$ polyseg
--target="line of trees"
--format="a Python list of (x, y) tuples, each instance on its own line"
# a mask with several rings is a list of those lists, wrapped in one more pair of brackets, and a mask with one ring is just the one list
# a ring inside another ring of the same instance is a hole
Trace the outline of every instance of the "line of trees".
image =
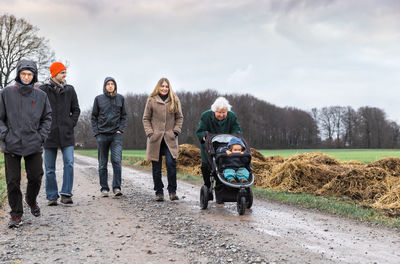
[(345, 107), (339, 106), (331, 106), (318, 109), (312, 109), (312, 115), (319, 128), (321, 137), (325, 140), (321, 142), (323, 147), (332, 148), (400, 148), (400, 126), (395, 122), (388, 120), (384, 111), (378, 108), (365, 106), (355, 110), (349, 106)]
[[(224, 95), (229, 101), (232, 106), (232, 109), (237, 115), (245, 137), (251, 146), (258, 148), (300, 148), (315, 147), (319, 141), (317, 126), (311, 114), (295, 108), (281, 108), (260, 100), (249, 94), (241, 95)], [(184, 123), (182, 129), (182, 133), (179, 139), (181, 143), (199, 144), (195, 134), (201, 113), (206, 110), (210, 109), (211, 105), (220, 94), (213, 90), (207, 90), (199, 92), (181, 92), (177, 93), (181, 101), (184, 117)], [(128, 117), (128, 125), (124, 135), (124, 147), (128, 149), (144, 149), (146, 145), (145, 135), (142, 123), (142, 117), (148, 94), (128, 94), (125, 99)], [(77, 142), (83, 143), (85, 147), (92, 148), (97, 145), (92, 135), (90, 127), (90, 117), (91, 111), (88, 110), (83, 112), (75, 130), (76, 134)]]
[[(387, 120), (385, 112), (381, 109), (373, 107), (360, 107), (357, 111), (351, 107), (331, 106), (318, 109), (314, 108), (309, 112), (290, 107), (281, 108), (247, 94), (242, 95), (235, 94), (231, 95), (224, 95), (229, 101), (232, 106), (232, 110), (236, 113), (245, 137), (252, 147), (263, 149), (310, 148), (400, 148), (400, 128), (397, 123)], [(177, 94), (180, 98), (184, 115), (184, 122), (181, 134), (179, 138), (180, 143), (188, 143), (198, 145), (198, 141), (195, 135), (201, 113), (206, 110), (210, 109), (211, 105), (220, 94), (212, 89), (198, 92), (178, 92)], [(142, 123), (143, 113), (148, 94), (127, 94), (125, 98), (128, 117), (128, 125), (124, 135), (124, 149), (144, 149), (146, 145), (146, 139)], [(83, 112), (75, 130), (77, 142), (82, 143), (87, 148), (96, 148), (96, 142), (93, 137), (90, 123), (91, 109)]]

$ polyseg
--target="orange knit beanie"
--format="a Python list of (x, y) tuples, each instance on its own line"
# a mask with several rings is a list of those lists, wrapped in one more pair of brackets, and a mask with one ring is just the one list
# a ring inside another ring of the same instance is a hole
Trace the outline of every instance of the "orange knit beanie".
[(52, 77), (54, 77), (60, 72), (66, 70), (66, 67), (60, 62), (54, 62), (50, 67), (50, 72)]

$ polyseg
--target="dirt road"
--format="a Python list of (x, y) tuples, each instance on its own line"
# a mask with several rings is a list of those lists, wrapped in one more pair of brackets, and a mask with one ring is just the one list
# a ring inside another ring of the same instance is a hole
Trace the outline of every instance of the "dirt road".
[[(127, 168), (123, 168), (123, 196), (119, 198), (110, 197), (104, 198), (100, 197), (97, 175), (97, 159), (76, 155), (75, 164), (74, 204), (70, 206), (60, 205), (53, 207), (47, 207), (43, 185), (38, 202), (42, 210), (42, 217), (34, 218), (25, 207), (23, 225), (18, 229), (7, 229), (8, 214), (4, 213), (0, 221), (0, 263), (400, 263), (400, 234), (398, 230), (374, 226), (316, 212), (255, 199), (252, 210), (247, 210), (245, 216), (237, 216), (235, 203), (227, 203), (223, 206), (217, 206), (213, 201), (207, 210), (200, 210), (198, 204), (200, 186), (178, 182), (178, 192), (182, 200), (175, 202), (168, 201), (161, 203), (153, 202), (152, 180), (150, 172)], [(62, 162), (60, 158), (57, 162), (57, 175), (62, 176)]]

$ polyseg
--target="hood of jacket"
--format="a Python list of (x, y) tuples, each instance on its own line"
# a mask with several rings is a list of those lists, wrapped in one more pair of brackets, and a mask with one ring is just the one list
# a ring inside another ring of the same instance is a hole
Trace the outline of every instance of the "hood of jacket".
[(22, 60), (18, 62), (17, 67), (17, 74), (15, 80), (17, 83), (22, 84), (22, 82), (20, 78), (20, 75), (21, 71), (26, 70), (30, 70), (34, 75), (34, 76), (31, 83), (29, 85), (33, 84), (37, 82), (38, 82), (38, 71), (37, 66), (35, 62), (30, 60)]
[[(115, 96), (117, 93), (117, 84), (114, 78), (110, 77), (106, 77), (104, 81), (103, 88), (103, 92), (106, 96), (111, 97)], [(115, 89), (113, 93), (113, 95), (111, 95), (107, 92), (106, 87), (106, 83), (109, 81), (113, 81), (115, 85)]]

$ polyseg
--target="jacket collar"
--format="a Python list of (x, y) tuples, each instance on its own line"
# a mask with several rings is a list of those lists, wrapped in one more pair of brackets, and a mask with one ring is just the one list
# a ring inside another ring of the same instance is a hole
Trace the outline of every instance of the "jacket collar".
[(165, 104), (171, 101), (171, 99), (169, 97), (164, 101), (161, 99), (159, 95), (155, 95), (154, 97), (157, 103)]

